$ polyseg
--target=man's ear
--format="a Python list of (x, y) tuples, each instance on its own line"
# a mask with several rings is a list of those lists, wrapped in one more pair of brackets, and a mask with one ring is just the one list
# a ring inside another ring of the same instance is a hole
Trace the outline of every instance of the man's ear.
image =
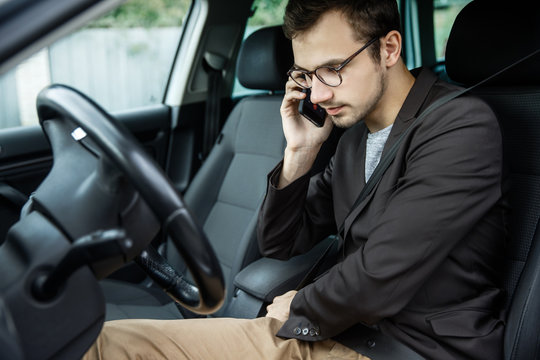
[(395, 30), (391, 30), (381, 41), (381, 58), (382, 64), (389, 68), (393, 66), (397, 63), (400, 58), (401, 54), (401, 49), (402, 41), (401, 34)]

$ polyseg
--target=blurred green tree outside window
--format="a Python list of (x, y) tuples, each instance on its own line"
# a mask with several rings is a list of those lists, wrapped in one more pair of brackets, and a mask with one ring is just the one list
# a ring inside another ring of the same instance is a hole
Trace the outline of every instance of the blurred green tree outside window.
[(285, 10), (287, 2), (286, 0), (255, 0), (253, 4), (252, 9), (254, 12), (248, 21), (247, 26), (256, 28), (266, 26), (279, 25), (283, 23), (283, 17)]
[(458, 14), (471, 0), (434, 0), (433, 6), (434, 10), (433, 20), (434, 24), (434, 30), (435, 52), (437, 60), (444, 60), (445, 56), (446, 44), (454, 21)]
[(97, 20), (88, 25), (89, 28), (120, 28), (143, 27), (149, 28), (152, 27), (170, 27), (181, 26), (183, 19), (191, 4), (191, 0), (131, 0)]

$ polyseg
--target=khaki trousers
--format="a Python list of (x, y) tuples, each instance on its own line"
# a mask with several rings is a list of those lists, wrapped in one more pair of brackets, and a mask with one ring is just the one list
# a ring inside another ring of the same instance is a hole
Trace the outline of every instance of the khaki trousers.
[(332, 340), (316, 342), (306, 342), (293, 339), (282, 339), (275, 336), (282, 323), (278, 320), (271, 318), (245, 319), (213, 318), (211, 319), (164, 320), (133, 319), (106, 322), (100, 335), (83, 359), (112, 359), (116, 360), (127, 359), (202, 359), (206, 360), (221, 359), (247, 360), (270, 359), (274, 360), (297, 359), (313, 360), (322, 359), (333, 359), (368, 360), (370, 359)]

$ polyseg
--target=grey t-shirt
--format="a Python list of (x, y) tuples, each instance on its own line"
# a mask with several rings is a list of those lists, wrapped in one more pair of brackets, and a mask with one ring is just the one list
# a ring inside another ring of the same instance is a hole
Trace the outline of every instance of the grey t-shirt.
[(393, 124), (374, 133), (368, 133), (368, 136), (366, 146), (365, 173), (365, 177), (366, 183), (373, 173), (380, 160), (383, 149), (389, 135), (391, 131)]

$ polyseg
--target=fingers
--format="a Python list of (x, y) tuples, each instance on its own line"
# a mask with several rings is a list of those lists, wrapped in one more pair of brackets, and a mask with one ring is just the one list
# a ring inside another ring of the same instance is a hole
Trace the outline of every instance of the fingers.
[(298, 290), (291, 290), (281, 296), (282, 297), (288, 299), (288, 298), (292, 298), (296, 295), (297, 291)]
[(301, 90), (295, 82), (290, 79), (286, 84), (284, 99), (282, 105), (282, 110), (291, 107), (296, 107), (296, 103), (306, 97), (306, 94), (301, 91)]
[(290, 310), (290, 306), (293, 299), (297, 292), (298, 291), (292, 290), (280, 296), (276, 296), (273, 300), (273, 302), (266, 307), (267, 312), (266, 317), (270, 317), (275, 318), (284, 322), (288, 319)]
[(297, 291), (295, 290), (290, 290), (284, 294), (277, 296), (274, 298), (272, 303), (290, 302), (292, 298), (296, 295)]
[(285, 87), (286, 97), (288, 96), (291, 99), (295, 99), (300, 100), (304, 98), (305, 98), (306, 94), (302, 92), (302, 88), (301, 88), (293, 81), (289, 79), (287, 82)]
[(267, 314), (266, 316), (269, 316), (274, 312), (272, 311), (275, 306), (274, 307), (274, 303), (269, 304), (266, 308), (267, 312)]
[(287, 320), (289, 316), (289, 309), (287, 308), (283, 308), (283, 307), (272, 304), (270, 304), (267, 308), (267, 313), (265, 317), (269, 317), (274, 318), (282, 322), (288, 321)]

